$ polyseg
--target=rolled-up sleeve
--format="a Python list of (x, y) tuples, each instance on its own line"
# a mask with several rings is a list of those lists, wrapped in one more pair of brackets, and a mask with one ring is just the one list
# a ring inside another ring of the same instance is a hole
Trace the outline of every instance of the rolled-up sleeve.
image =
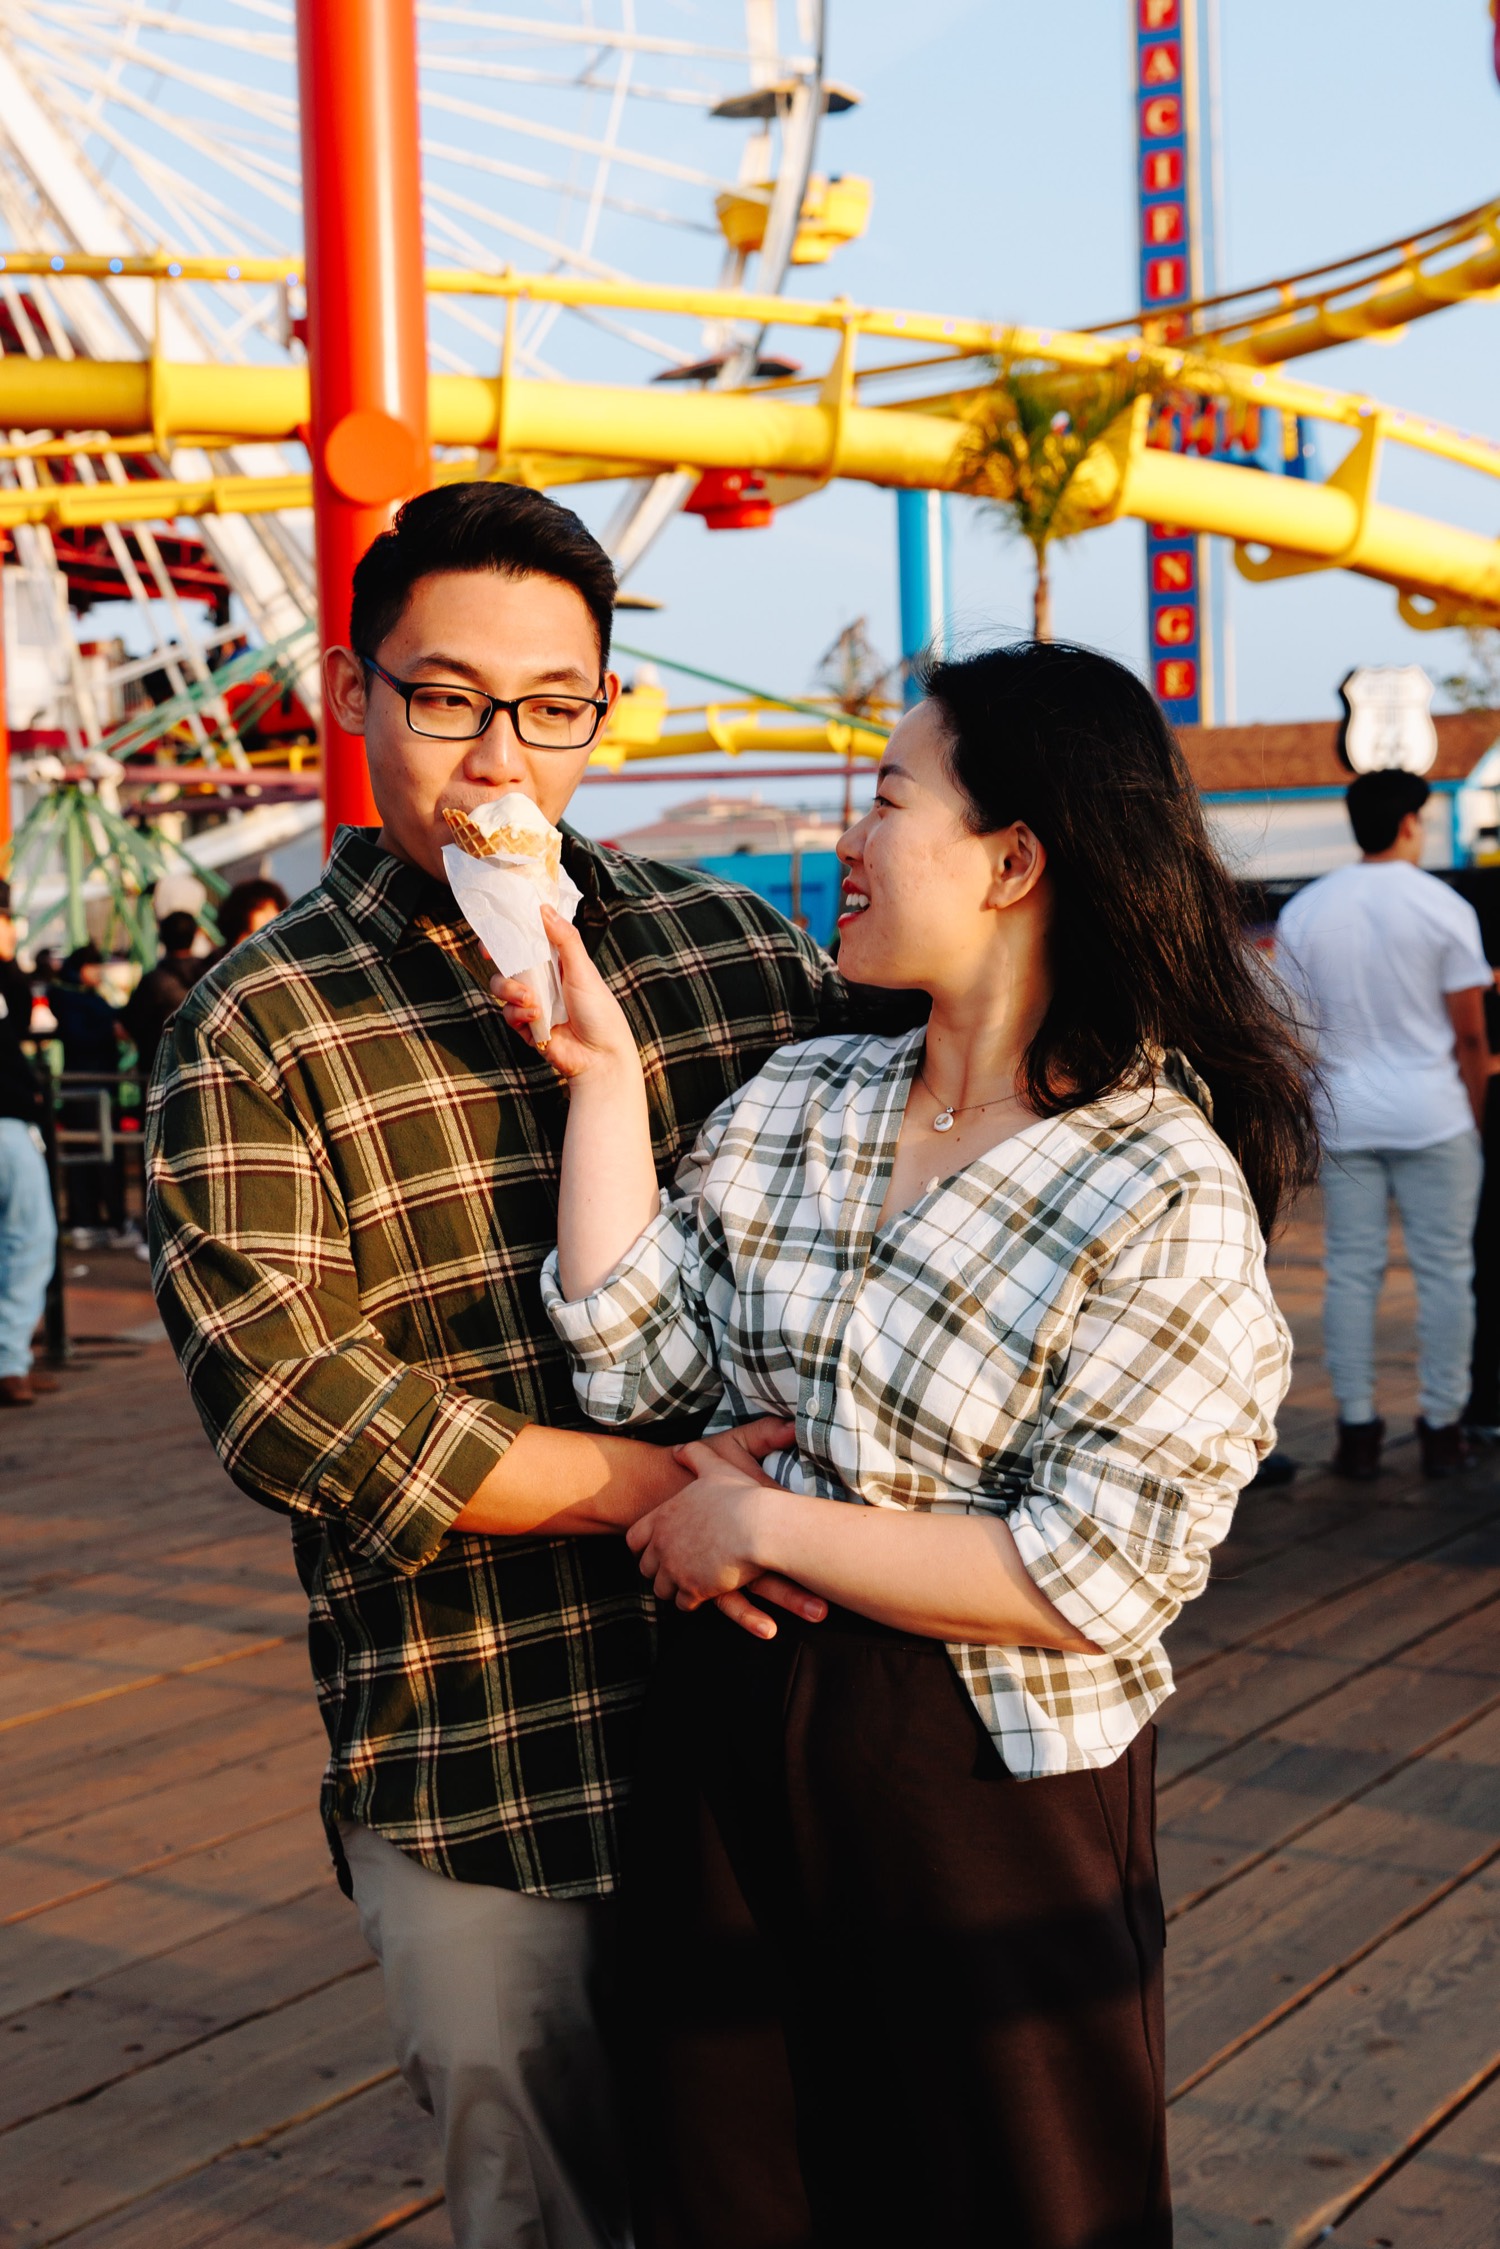
[(1212, 1196), (1167, 1196), (1163, 1207), (1086, 1291), (1034, 1454), (1029, 1488), (1008, 1516), (1022, 1560), (1037, 1587), (1108, 1656), (1140, 1659), (1207, 1582), (1212, 1551), (1228, 1533), (1237, 1497), (1274, 1441), (1274, 1419), (1290, 1375), (1290, 1339), (1270, 1292), (1258, 1244), (1248, 1244), (1227, 1200), (1220, 1232)]
[(611, 1274), (584, 1298), (569, 1301), (561, 1291), (555, 1250), (544, 1265), (541, 1285), (547, 1313), (573, 1359), (575, 1393), (583, 1410), (594, 1420), (613, 1426), (670, 1418), (713, 1406), (724, 1390), (719, 1361), (724, 1322), (732, 1301), (733, 1285), (721, 1233), (708, 1206), (704, 1188), (738, 1098), (734, 1095), (713, 1113), (668, 1188), (662, 1190), (660, 1210)]
[(361, 1307), (347, 1225), (336, 1187), (305, 1121), (290, 1111), (268, 1060), (209, 1038), (188, 1013), (177, 1017), (159, 1061), (148, 1120), (148, 1198), (154, 1285), (160, 1310), (206, 1432), (235, 1484), (262, 1503), (295, 1514), (337, 1519), (360, 1556), (397, 1572), (414, 1572), (434, 1556), (458, 1514), (525, 1425), (524, 1417), (455, 1388), (395, 1357)]

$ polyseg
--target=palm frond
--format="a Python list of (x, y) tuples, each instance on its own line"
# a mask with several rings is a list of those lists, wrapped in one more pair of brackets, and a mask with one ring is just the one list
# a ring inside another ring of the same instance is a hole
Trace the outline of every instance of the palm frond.
[(1096, 519), (1077, 477), (1088, 455), (1140, 398), (1158, 393), (1162, 379), (1147, 367), (1129, 363), (1098, 371), (1066, 371), (1044, 364), (999, 355), (992, 361), (993, 381), (973, 418), (966, 472), (968, 487), (986, 498), (1005, 523), (1035, 548), (1075, 535)]

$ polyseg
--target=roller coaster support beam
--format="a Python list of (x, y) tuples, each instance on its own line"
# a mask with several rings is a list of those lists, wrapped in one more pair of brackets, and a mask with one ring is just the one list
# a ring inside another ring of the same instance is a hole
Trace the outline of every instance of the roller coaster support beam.
[[(1151, 448), (1139, 442), (1102, 441), (1078, 475), (1077, 490), (1096, 525), (1127, 515), (1228, 537), (1314, 566), (1352, 569), (1442, 605), (1447, 623), (1500, 620), (1500, 541), (1387, 506), (1374, 497), (1379, 441), (1396, 441), (1493, 475), (1500, 474), (1500, 451), (1485, 442), (1260, 370), (1204, 368), (1206, 383), (1359, 431), (1349, 465), (1323, 485)], [(970, 472), (963, 398), (893, 408), (794, 403), (765, 391), (669, 397), (660, 391), (511, 379), (505, 385), (504, 436), (507, 471), (543, 482), (650, 473), (668, 466), (749, 467), (817, 478), (834, 475), (899, 489), (965, 489)], [(240, 441), (291, 436), (307, 414), (307, 378), (303, 369), (32, 361), (13, 354), (0, 361), (0, 426), (19, 429), (235, 431)], [(306, 505), (304, 480), (224, 477), (197, 484), (149, 482), (0, 489), (0, 525), (140, 520)], [(500, 385), (492, 379), (439, 375), (430, 384), (432, 438), (439, 444), (494, 450), (500, 425)], [(1069, 358), (1087, 359), (1100, 350), (1092, 339), (1068, 339)]]
[[(298, 0), (298, 48), (309, 322), (310, 426), (321, 636), (324, 647), (347, 639), (353, 568), (374, 537), (387, 528), (394, 506), (428, 486), (430, 456), (414, 0)], [(323, 726), (325, 836), (341, 823), (368, 824), (376, 819), (361, 740), (344, 733), (325, 711)]]

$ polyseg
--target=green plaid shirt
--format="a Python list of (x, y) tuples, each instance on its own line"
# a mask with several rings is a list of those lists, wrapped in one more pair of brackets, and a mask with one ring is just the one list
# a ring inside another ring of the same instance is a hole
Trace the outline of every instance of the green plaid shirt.
[[(567, 1101), (548, 1065), (508, 1032), (486, 988), (488, 965), (447, 889), (379, 848), (369, 832), (341, 830), (322, 883), (198, 983), (167, 1031), (148, 1122), (151, 1231), (156, 1296), (204, 1425), (229, 1475), (253, 1498), (290, 1514), (297, 1566), (310, 1600), (311, 1657), (331, 1746), (322, 1799), (324, 1819), (363, 1822), (443, 1875), (563, 1898), (607, 1894), (616, 1879), (616, 1827), (652, 1645), (653, 1606), (622, 1539), (454, 1536), (451, 1522), (527, 1421), (583, 1427), (563, 1346), (542, 1309), (539, 1271), (556, 1238), (556, 1190)], [(778, 1048), (842, 1021), (845, 990), (813, 944), (752, 894), (699, 875), (621, 856), (569, 835), (564, 862), (583, 893), (579, 930), (629, 1015), (646, 1063), (660, 1176), (670, 1179), (706, 1117)]]

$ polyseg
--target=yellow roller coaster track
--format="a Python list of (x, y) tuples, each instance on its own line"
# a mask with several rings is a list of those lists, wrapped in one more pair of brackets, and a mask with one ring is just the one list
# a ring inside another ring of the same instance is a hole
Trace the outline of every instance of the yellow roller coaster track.
[[(550, 485), (681, 468), (747, 467), (789, 480), (784, 496), (796, 497), (841, 476), (891, 487), (973, 489), (969, 426), (984, 386), (955, 383), (955, 364), (995, 356), (1084, 374), (1137, 363), (1174, 388), (1328, 422), (1354, 433), (1348, 454), (1326, 483), (1313, 483), (1148, 447), (1145, 399), (1092, 451), (1076, 487), (1094, 525), (1128, 515), (1233, 539), (1240, 570), (1255, 579), (1326, 568), (1348, 569), (1394, 585), (1407, 621), (1416, 626), (1500, 623), (1500, 542), (1381, 503), (1376, 494), (1382, 449), (1391, 442), (1491, 476), (1500, 476), (1500, 445), (1369, 399), (1306, 383), (1253, 360), (1307, 347), (1290, 334), (1246, 352), (1258, 331), (1166, 345), (1143, 338), (1001, 325), (940, 315), (573, 277), (438, 271), (427, 276), (434, 293), (642, 310), (700, 320), (738, 319), (830, 334), (836, 348), (825, 374), (720, 394), (445, 375), (431, 379), (431, 426), (438, 476), (488, 474)], [(170, 520), (179, 516), (277, 511), (309, 505), (306, 475), (61, 485), (48, 481), (47, 456), (59, 442), (168, 455), (174, 445), (296, 439), (310, 411), (306, 368), (7, 358), (0, 360), (0, 428), (32, 435), (33, 484), (0, 489), (0, 526)], [(255, 283), (297, 278), (291, 261), (97, 257), (7, 252), (5, 273)], [(1421, 285), (1455, 294), (1488, 294), (1481, 250)], [(863, 340), (880, 339), (926, 355), (859, 367)], [(910, 388), (936, 378), (943, 388), (890, 402), (864, 403), (894, 380)], [(1374, 276), (1372, 302), (1392, 290), (1391, 267)], [(1347, 302), (1318, 318), (1349, 318)], [(1474, 287), (1452, 279), (1467, 264)]]
[[(1500, 296), (1500, 202), (1497, 198), (1412, 235), (1384, 242), (1367, 251), (1249, 288), (1196, 300), (1173, 311), (1193, 330), (1196, 345), (1258, 365), (1272, 365), (1355, 340), (1394, 340), (1411, 322), (1461, 302)], [(1088, 329), (1090, 335), (1142, 330), (1146, 316), (1138, 313)]]

